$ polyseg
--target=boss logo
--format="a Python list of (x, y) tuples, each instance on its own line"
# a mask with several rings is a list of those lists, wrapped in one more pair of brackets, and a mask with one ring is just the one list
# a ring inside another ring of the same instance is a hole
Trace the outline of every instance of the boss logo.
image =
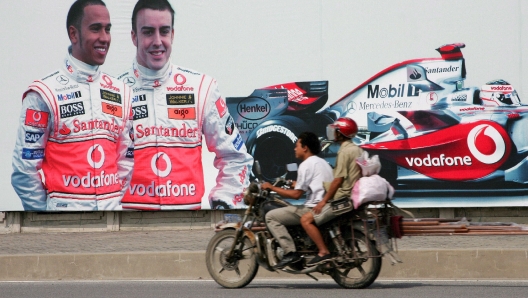
[(75, 116), (85, 114), (85, 110), (84, 107), (83, 102), (78, 102), (69, 104), (61, 105), (60, 108), (60, 117), (62, 118), (66, 118)]
[(148, 117), (148, 112), (147, 105), (143, 105), (139, 106), (133, 107), (133, 120), (136, 120), (146, 118)]

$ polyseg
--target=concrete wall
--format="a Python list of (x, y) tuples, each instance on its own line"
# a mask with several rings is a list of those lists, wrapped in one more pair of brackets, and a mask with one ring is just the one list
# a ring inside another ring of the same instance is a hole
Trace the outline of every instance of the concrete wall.
[[(237, 213), (243, 216), (244, 210), (232, 210), (228, 211), (216, 210), (201, 210), (197, 211), (140, 212), (95, 212), (55, 213), (21, 212), (0, 212), (0, 234), (13, 233), (81, 232), (101, 232), (124, 231), (157, 230), (192, 229), (201, 229), (214, 227), (215, 223), (223, 219), (223, 213)], [(460, 218), (465, 217), (473, 222), (512, 222), (520, 224), (528, 224), (528, 207), (496, 207), (492, 208), (422, 208), (406, 209), (414, 214), (415, 218)]]

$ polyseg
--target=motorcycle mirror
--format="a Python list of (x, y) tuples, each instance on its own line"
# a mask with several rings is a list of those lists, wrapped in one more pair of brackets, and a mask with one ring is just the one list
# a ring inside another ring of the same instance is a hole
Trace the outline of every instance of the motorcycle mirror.
[(295, 163), (289, 163), (291, 164), (287, 164), (286, 167), (288, 171), (289, 172), (293, 172), (298, 170), (298, 165)]
[(254, 171), (256, 175), (259, 180), (262, 180), (262, 174), (260, 164), (258, 160), (255, 160), (254, 165)]

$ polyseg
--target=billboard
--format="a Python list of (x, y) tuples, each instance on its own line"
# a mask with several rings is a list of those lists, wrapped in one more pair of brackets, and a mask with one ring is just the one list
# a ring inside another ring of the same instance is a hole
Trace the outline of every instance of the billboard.
[[(232, 118), (222, 118), (222, 130), (237, 126), (241, 138), (235, 134), (231, 143), (235, 148), (244, 142), (253, 156), (261, 150), (277, 149), (272, 142), (269, 147), (262, 144), (268, 136), (283, 134), (285, 144), (294, 140), (299, 128), (318, 130), (337, 115), (347, 115), (361, 122), (361, 126), (372, 129), (357, 142), (384, 157), (386, 176), (401, 186), (397, 195), (398, 204), (405, 207), (526, 206), (522, 168), (513, 169), (523, 159), (520, 133), (524, 117), (523, 111), (480, 105), (463, 107), (461, 103), (490, 81), (503, 78), (515, 88), (521, 101), (528, 96), (525, 82), (527, 57), (526, 25), (521, 21), (528, 11), (523, 1), (485, 1), (426, 3), (411, 0), (400, 3), (383, 1), (362, 4), (312, 0), (308, 1), (266, 1), (253, 3), (193, 1), (171, 1), (176, 12), (172, 61), (186, 70), (199, 70), (212, 75), (218, 82), (221, 97), (226, 100)], [(25, 210), (11, 184), (12, 160), (21, 112), (21, 97), (33, 80), (44, 78), (62, 65), (70, 43), (64, 25), (71, 2), (33, 3), (28, 0), (17, 5), (0, 4), (4, 28), (18, 28), (18, 30), (3, 29), (6, 40), (21, 40), (22, 47), (4, 47), (5, 68), (0, 77), (10, 87), (3, 92), (7, 100), (0, 113), (7, 126), (2, 130), (1, 167), (0, 189), (4, 195), (0, 203), (1, 211)], [(116, 78), (132, 67), (136, 52), (131, 37), (130, 18), (135, 1), (119, 1), (107, 0), (112, 24), (112, 44), (102, 70)], [(194, 202), (193, 209), (211, 209), (210, 195), (217, 185), (218, 170), (214, 155), (204, 143), (200, 148), (203, 167), (203, 195)], [(428, 143), (423, 119), (434, 119), (436, 124), (428, 127), (443, 135), (448, 131), (457, 132), (459, 155), (450, 155), (433, 143)], [(452, 60), (431, 55), (436, 47), (455, 41), (465, 41), (462, 59)], [(445, 166), (456, 162), (465, 167), (480, 165), (479, 176), (457, 174), (476, 171), (466, 170), (435, 176), (438, 169), (427, 164), (439, 163)], [(415, 150), (417, 146), (429, 146), (432, 153), (395, 156), (385, 145)], [(247, 95), (260, 86), (270, 86), (278, 93), (286, 91), (288, 100), (284, 103), (284, 94), (259, 100), (259, 94)], [(503, 144), (494, 140), (504, 140), (504, 151), (492, 172), (486, 161)], [(467, 146), (467, 136), (473, 131), (477, 140), (489, 138), (486, 148)], [(167, 169), (166, 155), (155, 153), (159, 173)], [(450, 75), (463, 77), (464, 85), (445, 85)], [(31, 144), (42, 136), (36, 129), (23, 136)], [(37, 159), (44, 153), (29, 146), (25, 152), (27, 157)], [(95, 166), (100, 159), (100, 147), (92, 145), (91, 158)], [(477, 180), (490, 189), (479, 192), (482, 187), (466, 188), (468, 180)], [(131, 185), (135, 192), (146, 193), (151, 182)], [(118, 111), (120, 106), (114, 101), (101, 108), (108, 112)], [(225, 199), (236, 208), (243, 208), (237, 195)], [(65, 111), (65, 118), (78, 112), (81, 106), (71, 105)], [(62, 181), (82, 184), (83, 175), (73, 176)], [(286, 149), (283, 160), (270, 160), (281, 166), (292, 158)], [(43, 125), (40, 113), (32, 113), (33, 125)], [(393, 66), (399, 61), (412, 61), (425, 56), (433, 59)], [(490, 36), (500, 36), (502, 42), (489, 46)], [(411, 9), (413, 22), (399, 16)], [(78, 96), (77, 91), (59, 93), (65, 98)], [(329, 146), (327, 159), (331, 162), (336, 148)], [(509, 19), (498, 26), (489, 19)], [(449, 187), (434, 182), (447, 178)], [(312, 102), (305, 102), (305, 91), (309, 91)], [(34, 21), (26, 22), (18, 15), (27, 15)], [(427, 111), (413, 116), (404, 111)], [(149, 189), (162, 192), (159, 183)], [(119, 210), (119, 208), (101, 206), (102, 210)], [(280, 127), (292, 127), (289, 132), (281, 131)], [(238, 97), (242, 99), (234, 105), (231, 99)], [(135, 105), (139, 116), (144, 110)], [(485, 110), (460, 110), (481, 107)], [(504, 121), (498, 119), (517, 113)], [(243, 117), (236, 109), (245, 109)], [(435, 85), (422, 86), (431, 80)], [(181, 72), (187, 80), (190, 73)], [(63, 101), (73, 104), (77, 99)], [(301, 85), (287, 82), (306, 82)], [(171, 163), (173, 171), (179, 168)]]

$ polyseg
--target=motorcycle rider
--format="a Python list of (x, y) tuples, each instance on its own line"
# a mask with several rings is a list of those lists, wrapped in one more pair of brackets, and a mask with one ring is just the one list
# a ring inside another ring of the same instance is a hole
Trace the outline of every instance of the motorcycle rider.
[(99, 66), (105, 62), (111, 40), (110, 30), (111, 26), (109, 13), (104, 2), (99, 0), (76, 0), (70, 8), (67, 17), (66, 26), (71, 45), (61, 68), (42, 79), (34, 81), (23, 95), (22, 108), (16, 143), (13, 155), (13, 170), (11, 182), (20, 199), (25, 210), (41, 211), (48, 210), (76, 211), (83, 210), (121, 210), (120, 201), (129, 182), (133, 165), (133, 143), (129, 135), (132, 128), (131, 113), (131, 89), (121, 82), (100, 71)]
[(362, 155), (363, 150), (353, 143), (352, 140), (359, 130), (356, 123), (352, 118), (341, 117), (331, 124), (327, 126), (327, 136), (329, 140), (340, 143), (340, 148), (337, 154), (335, 167), (333, 171), (333, 180), (329, 184), (325, 182), (325, 188), (326, 192), (322, 200), (309, 212), (303, 215), (301, 219), (301, 224), (310, 238), (312, 239), (318, 248), (318, 255), (307, 263), (308, 266), (314, 266), (325, 262), (331, 258), (330, 252), (323, 240), (322, 235), (317, 226), (322, 224), (336, 217), (333, 212), (330, 204), (326, 204), (332, 199), (338, 199), (344, 197), (350, 198), (352, 189), (356, 181), (362, 176), (360, 166), (356, 163), (356, 159)]
[(173, 64), (170, 59), (174, 34), (174, 11), (168, 0), (139, 0), (133, 9), (131, 39), (138, 52), (130, 70), (117, 77), (123, 80), (132, 87), (135, 95), (133, 102), (134, 121), (135, 167), (130, 187), (123, 199), (123, 208), (149, 210), (172, 209), (200, 209), (205, 190), (202, 162), (202, 137), (204, 137), (209, 150), (216, 154), (214, 165), (219, 170), (215, 185), (209, 195), (209, 202), (212, 208), (242, 208), (243, 192), (248, 185), (253, 159), (247, 152), (244, 143), (220, 93), (215, 79), (199, 72)]
[[(302, 215), (308, 212), (322, 200), (324, 192), (323, 183), (331, 181), (333, 179), (331, 167), (325, 160), (317, 156), (321, 150), (321, 145), (317, 136), (311, 132), (304, 132), (299, 135), (294, 150), (296, 158), (302, 161), (298, 169), (298, 174), (297, 181), (292, 185), (294, 189), (285, 189), (274, 186), (268, 182), (262, 183), (262, 188), (276, 192), (280, 196), (298, 200), (306, 192), (306, 201), (304, 205), (296, 205), (284, 207), (272, 210), (266, 213), (266, 223), (269, 230), (280, 245), (284, 252), (284, 256), (274, 268), (282, 268), (289, 264), (300, 260), (301, 256), (297, 253), (293, 239), (285, 226), (294, 225), (299, 225)], [(323, 214), (321, 216), (317, 215), (315, 217), (319, 219)]]

